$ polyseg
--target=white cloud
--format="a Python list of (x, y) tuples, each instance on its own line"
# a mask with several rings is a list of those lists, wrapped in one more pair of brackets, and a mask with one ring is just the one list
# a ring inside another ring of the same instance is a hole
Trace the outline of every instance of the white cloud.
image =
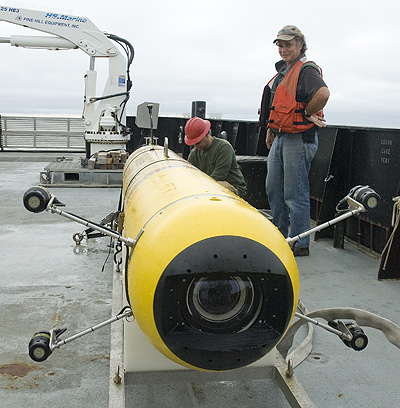
[[(396, 46), (400, 33), (397, 17), (400, 13), (400, 4), (393, 0), (383, 0), (379, 5), (371, 0), (362, 0), (326, 2), (307, 0), (300, 2), (289, 0), (284, 6), (263, 0), (204, 0), (200, 2), (189, 0), (133, 0), (129, 2), (110, 3), (100, 0), (76, 1), (55, 0), (38, 2), (2, 1), (5, 5), (72, 14), (88, 18), (100, 29), (126, 38), (134, 46), (136, 54), (131, 73), (134, 84), (127, 112), (135, 115), (138, 103), (150, 100), (161, 103), (160, 114), (177, 114), (190, 112), (192, 100), (207, 100), (207, 113), (221, 113), (224, 118), (256, 119), (263, 86), (274, 75), (274, 64), (280, 58), (272, 42), (278, 30), (286, 24), (296, 24), (305, 33), (309, 48), (307, 55), (322, 67), (325, 80), (332, 94), (325, 111), (328, 122), (341, 125), (364, 124), (370, 126), (400, 127), (400, 103), (398, 99), (400, 80), (398, 72), (399, 56)], [(89, 57), (80, 51), (55, 52), (15, 49), (7, 44), (0, 44), (2, 60), (0, 67), (1, 87), (0, 114), (43, 111), (47, 105), (50, 112), (81, 114), (83, 102), (83, 76), (89, 65)], [(0, 21), (0, 38), (23, 32), (29, 35), (39, 35), (33, 31)], [(99, 93), (107, 76), (107, 65), (100, 61), (95, 65), (99, 70)]]

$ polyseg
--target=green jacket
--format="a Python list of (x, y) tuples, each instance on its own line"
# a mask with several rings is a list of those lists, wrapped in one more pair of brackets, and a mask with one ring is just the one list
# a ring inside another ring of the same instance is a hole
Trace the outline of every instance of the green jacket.
[(223, 139), (217, 138), (214, 137), (211, 146), (206, 150), (200, 150), (193, 148), (190, 153), (188, 159), (189, 163), (190, 163), (217, 181), (226, 181), (235, 187), (238, 191), (240, 196), (244, 195), (246, 191), (246, 183), (237, 163), (236, 156), (233, 148), (229, 142)]

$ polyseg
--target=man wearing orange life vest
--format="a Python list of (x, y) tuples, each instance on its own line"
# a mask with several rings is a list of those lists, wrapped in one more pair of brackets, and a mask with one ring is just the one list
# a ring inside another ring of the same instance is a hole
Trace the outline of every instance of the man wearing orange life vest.
[[(264, 89), (260, 112), (260, 129), (266, 131), (266, 146), (270, 150), (267, 161), (267, 168), (266, 189), (274, 223), (285, 237), (295, 237), (310, 228), (309, 182), (308, 178), (311, 162), (318, 148), (317, 128), (326, 126), (322, 113), (322, 109), (327, 103), (330, 93), (322, 77), (321, 71), (315, 63), (307, 61), (305, 54), (307, 47), (304, 35), (296, 26), (288, 25), (280, 30), (274, 42), (278, 46), (278, 50), (282, 60), (276, 63), (277, 75), (273, 77)], [(294, 256), (309, 256), (309, 236), (298, 240), (293, 248)]]

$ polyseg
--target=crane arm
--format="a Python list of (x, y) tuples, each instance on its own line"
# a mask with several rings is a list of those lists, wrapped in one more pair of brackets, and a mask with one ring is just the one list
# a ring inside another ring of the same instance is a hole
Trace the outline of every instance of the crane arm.
[(106, 57), (118, 55), (119, 51), (115, 46), (88, 18), (42, 11), (24, 9), (5, 6), (0, 5), (0, 21), (4, 21), (21, 26), (33, 29), (57, 36), (66, 39), (72, 43), (90, 56), (99, 57)]
[[(0, 5), (0, 20), (47, 33), (53, 36), (12, 36), (8, 38), (0, 37), (0, 43), (9, 43), (14, 46), (34, 48), (44, 48), (56, 50), (63, 49), (79, 48), (90, 56), (90, 67), (85, 76), (85, 90), (83, 116), (85, 127), (85, 138), (90, 146), (89, 156), (99, 150), (116, 149), (124, 149), (130, 137), (129, 130), (125, 127), (126, 117), (125, 107), (129, 97), (131, 83), (129, 75), (129, 68), (133, 58), (133, 48), (129, 42), (117, 36), (100, 31), (88, 18), (84, 17), (41, 11), (24, 9)], [(109, 64), (109, 75), (102, 96), (96, 95), (97, 74), (94, 68), (96, 57), (108, 58)], [(119, 51), (115, 43), (121, 44), (127, 55), (127, 59)]]

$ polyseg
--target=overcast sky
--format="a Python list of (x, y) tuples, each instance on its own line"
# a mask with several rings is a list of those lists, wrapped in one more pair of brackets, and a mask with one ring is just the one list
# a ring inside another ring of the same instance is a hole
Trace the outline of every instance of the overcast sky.
[[(228, 119), (256, 120), (263, 87), (274, 74), (274, 63), (280, 59), (276, 45), (272, 43), (279, 29), (286, 24), (296, 24), (305, 34), (308, 46), (307, 57), (320, 65), (332, 95), (324, 112), (328, 124), (400, 128), (400, 2), (396, 0), (304, 0), (300, 1), (236, 0), (144, 0), (114, 1), (94, 0), (0, 1), (1, 5), (88, 17), (101, 30), (127, 39), (135, 47), (135, 58), (131, 68), (131, 76), (134, 84), (127, 110), (129, 115), (135, 115), (138, 104), (149, 101), (160, 103), (160, 115), (175, 115), (190, 114), (192, 100), (203, 100), (207, 101), (207, 116)], [(0, 114), (57, 114), (80, 115), (82, 111), (84, 86), (83, 77), (89, 66), (89, 57), (80, 50), (57, 51), (33, 50), (12, 47), (8, 44), (0, 44), (1, 61), (0, 66)], [(41, 35), (40, 32), (0, 21), (0, 38), (16, 34)], [(99, 71), (99, 92), (101, 93), (109, 66), (102, 61), (95, 66)]]

